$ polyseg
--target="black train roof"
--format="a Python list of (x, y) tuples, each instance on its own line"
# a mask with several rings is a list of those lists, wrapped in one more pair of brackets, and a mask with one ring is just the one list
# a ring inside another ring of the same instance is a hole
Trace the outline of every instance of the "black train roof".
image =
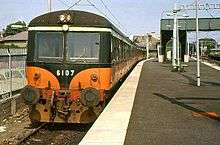
[(29, 23), (29, 27), (44, 26), (62, 26), (63, 24), (64, 23), (59, 23), (59, 16), (63, 14), (71, 15), (71, 20), (68, 24), (69, 26), (82, 27), (93, 27), (110, 28), (112, 29), (121, 35), (125, 37), (125, 35), (119, 30), (109, 21), (105, 18), (96, 14), (88, 12), (83, 11), (71, 10), (60, 10), (62, 11), (57, 11), (44, 14), (35, 18)]

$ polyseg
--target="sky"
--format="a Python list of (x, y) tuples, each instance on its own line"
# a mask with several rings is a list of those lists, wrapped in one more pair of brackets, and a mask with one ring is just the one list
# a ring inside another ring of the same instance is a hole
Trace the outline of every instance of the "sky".
[[(179, 4), (192, 4), (196, 0), (103, 0), (104, 2), (114, 15), (118, 19), (115, 20), (108, 12), (104, 7), (101, 2), (101, 0), (89, 0), (100, 10), (104, 13), (119, 26), (118, 20), (120, 22), (120, 26), (123, 32), (124, 32), (128, 35), (143, 34), (150, 32), (159, 32), (160, 21), (161, 15), (164, 10), (171, 10), (174, 6), (175, 1)], [(15, 22), (19, 20), (25, 21), (27, 24), (32, 19), (37, 16), (45, 13), (48, 11), (47, 0), (0, 0), (1, 3), (0, 8), (0, 32), (4, 28), (9, 24)], [(79, 0), (52, 0), (52, 10), (54, 11), (68, 8), (67, 5), (70, 6)], [(94, 7), (90, 6), (76, 6), (71, 9), (84, 10), (101, 14)], [(200, 3), (220, 3), (220, 0), (199, 0)], [(209, 11), (215, 16), (220, 16), (220, 10), (216, 11)], [(206, 16), (211, 17), (207, 12), (201, 12), (200, 16)], [(193, 17), (195, 12), (190, 11), (186, 13), (192, 17)], [(82, 0), (80, 4), (88, 4), (87, 0)], [(164, 12), (162, 17), (166, 17), (164, 16)]]

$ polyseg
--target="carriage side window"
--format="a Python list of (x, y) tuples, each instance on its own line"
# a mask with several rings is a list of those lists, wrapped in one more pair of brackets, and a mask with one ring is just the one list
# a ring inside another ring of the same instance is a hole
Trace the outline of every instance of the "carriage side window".
[(37, 32), (36, 35), (35, 44), (38, 56), (38, 58), (62, 58), (63, 54), (63, 45), (64, 47), (63, 40), (63, 34), (60, 32)]
[(119, 62), (120, 57), (119, 50), (119, 41), (120, 40), (116, 39), (115, 51), (116, 55), (116, 62)]
[(69, 32), (67, 35), (66, 45), (67, 49), (67, 55), (68, 59), (73, 60), (78, 60), (82, 59), (85, 60), (85, 59), (90, 61), (97, 62), (99, 58), (100, 40), (100, 34), (98, 33), (85, 33), (73, 32)]
[(116, 61), (116, 38), (114, 37), (111, 38), (112, 41), (111, 46), (112, 44), (111, 48), (112, 46), (112, 51), (111, 55), (112, 61), (114, 64)]

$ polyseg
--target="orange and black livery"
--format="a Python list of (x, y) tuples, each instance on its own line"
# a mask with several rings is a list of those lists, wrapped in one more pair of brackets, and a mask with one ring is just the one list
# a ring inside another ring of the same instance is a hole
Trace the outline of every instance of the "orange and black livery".
[(126, 73), (140, 60), (144, 58), (144, 51), (140, 49), (135, 45), (121, 32), (104, 17), (89, 12), (70, 10), (64, 10), (45, 14), (35, 18), (30, 22), (28, 30), (28, 48), (26, 64), (26, 75), (28, 84), (23, 90), (24, 101), (30, 106), (30, 110), (29, 114), (32, 122), (46, 122), (69, 123), (88, 123), (93, 122), (102, 111), (105, 105), (105, 101), (108, 96), (109, 92)]

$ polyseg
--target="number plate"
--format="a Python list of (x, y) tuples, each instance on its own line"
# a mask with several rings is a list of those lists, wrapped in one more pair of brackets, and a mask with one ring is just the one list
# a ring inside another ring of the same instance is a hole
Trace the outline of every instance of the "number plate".
[(57, 76), (73, 76), (74, 74), (74, 70), (57, 70), (56, 72)]

